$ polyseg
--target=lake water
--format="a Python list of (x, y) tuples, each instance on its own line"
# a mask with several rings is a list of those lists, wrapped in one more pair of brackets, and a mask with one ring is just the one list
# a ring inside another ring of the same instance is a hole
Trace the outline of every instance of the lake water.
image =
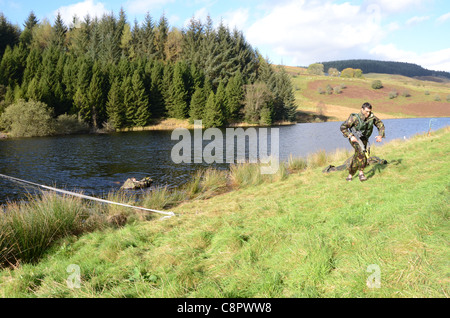
[[(228, 169), (228, 163), (174, 163), (171, 154), (173, 147), (180, 144), (180, 139), (171, 140), (172, 131), (143, 131), (97, 135), (78, 135), (54, 137), (24, 138), (0, 140), (0, 174), (6, 175), (40, 184), (71, 190), (80, 191), (89, 195), (101, 196), (111, 191), (118, 190), (126, 179), (132, 177), (139, 179), (150, 175), (155, 185), (175, 187), (187, 182), (197, 169), (213, 166), (219, 169)], [(341, 122), (327, 122), (325, 123), (306, 123), (266, 129), (269, 138), (276, 135), (274, 129), (278, 129), (279, 139), (280, 160), (287, 160), (291, 154), (297, 157), (304, 157), (319, 150), (332, 151), (338, 148), (351, 148), (347, 139), (343, 137), (339, 129)], [(450, 125), (450, 118), (416, 118), (412, 119), (395, 119), (383, 120), (386, 127), (386, 137), (381, 144), (400, 138), (409, 138), (415, 134), (427, 132), (430, 126), (434, 130)], [(26, 192), (33, 190), (0, 177), (0, 204), (10, 200), (23, 199)], [(370, 141), (373, 145), (377, 131), (375, 127)], [(212, 142), (204, 140), (204, 147)], [(261, 128), (252, 128), (259, 132)], [(227, 132), (222, 129), (223, 135)]]

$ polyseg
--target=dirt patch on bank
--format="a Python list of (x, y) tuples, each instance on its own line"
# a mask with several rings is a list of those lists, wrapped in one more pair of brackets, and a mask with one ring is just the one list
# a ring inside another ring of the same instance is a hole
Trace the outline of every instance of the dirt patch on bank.
[[(364, 102), (370, 102), (374, 107), (374, 113), (381, 118), (399, 118), (407, 116), (428, 117), (450, 117), (450, 103), (440, 94), (436, 94), (432, 93), (427, 96), (422, 92), (413, 89), (395, 85), (387, 85), (380, 89), (373, 89), (369, 87), (365, 87), (360, 83), (342, 80), (319, 80), (308, 83), (308, 88), (303, 94), (312, 101), (316, 101), (318, 105), (323, 103), (326, 106), (317, 108), (324, 108), (323, 113), (325, 115), (342, 119), (344, 112), (353, 112), (359, 109)], [(333, 88), (345, 83), (345, 87), (340, 94), (333, 93), (329, 95), (325, 94), (319, 94), (319, 89), (325, 90), (328, 84)], [(389, 96), (392, 91), (397, 91), (398, 97), (390, 100)], [(433, 95), (441, 95), (441, 101), (433, 101)], [(402, 96), (404, 92), (408, 92), (411, 97), (406, 97)], [(367, 86), (371, 83), (363, 83)]]

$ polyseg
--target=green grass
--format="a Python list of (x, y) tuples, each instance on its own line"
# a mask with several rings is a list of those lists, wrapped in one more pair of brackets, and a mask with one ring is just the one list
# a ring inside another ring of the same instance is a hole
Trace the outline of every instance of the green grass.
[[(448, 103), (447, 97), (449, 94), (450, 83), (439, 83), (415, 79), (397, 75), (379, 74), (365, 74), (363, 79), (307, 75), (292, 76), (292, 84), (294, 88), (294, 92), (298, 111), (315, 112), (319, 112), (319, 103), (342, 106), (350, 108), (359, 109), (363, 102), (369, 101), (379, 109), (383, 107), (383, 113), (402, 118), (414, 117), (414, 115), (410, 114), (407, 106), (412, 104), (423, 103)], [(342, 89), (340, 94), (319, 94), (317, 90), (309, 87), (309, 85), (315, 82), (320, 82), (320, 86), (324, 92), (326, 87), (329, 84), (332, 88), (343, 84), (347, 87)], [(375, 90), (370, 87), (374, 79), (381, 80), (384, 87), (382, 90)], [(398, 92), (398, 97), (393, 99), (389, 99), (389, 93), (394, 90)], [(351, 97), (348, 92), (352, 89), (360, 89), (359, 93)], [(404, 92), (408, 92), (411, 96), (407, 97), (402, 96)], [(440, 97), (441, 101), (435, 101), (436, 96)]]
[[(24, 263), (13, 269), (5, 269), (0, 272), (0, 297), (9, 297), (448, 297), (449, 293), (449, 171), (450, 130), (446, 128), (427, 136), (418, 136), (407, 141), (395, 141), (374, 149), (373, 153), (391, 163), (366, 167), (368, 181), (345, 183), (346, 171), (322, 174), (323, 164), (340, 165), (349, 153), (343, 150), (334, 154), (318, 153), (316, 159), (308, 158), (307, 164), (296, 159), (276, 176), (261, 179), (249, 173), (254, 167), (247, 165), (238, 166), (226, 186), (222, 180), (221, 190), (207, 200), (200, 196), (208, 181), (201, 180), (187, 189), (200, 188), (190, 200), (176, 199), (172, 209), (179, 216), (168, 219), (135, 220), (120, 228), (109, 227), (80, 236), (70, 235), (61, 238), (46, 251), (37, 263)], [(80, 267), (81, 288), (68, 288), (66, 280), (72, 275), (66, 271), (71, 263)], [(380, 268), (381, 288), (369, 288), (366, 283), (371, 273), (366, 270), (373, 264)], [(192, 192), (183, 189), (185, 195)]]

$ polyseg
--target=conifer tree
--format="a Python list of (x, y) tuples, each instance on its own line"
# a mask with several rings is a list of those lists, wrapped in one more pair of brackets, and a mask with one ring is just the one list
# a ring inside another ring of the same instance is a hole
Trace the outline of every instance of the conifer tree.
[(216, 127), (220, 127), (227, 123), (226, 109), (228, 101), (227, 98), (226, 89), (224, 83), (225, 82), (220, 82), (216, 92), (215, 101), (216, 116), (215, 119)]
[(214, 127), (221, 127), (225, 124), (225, 120), (223, 111), (223, 107), (219, 96), (219, 100), (217, 100), (217, 95), (212, 91), (211, 91), (207, 100), (203, 116), (203, 123), (205, 128)]
[(172, 85), (172, 80), (173, 76), (174, 68), (172, 63), (168, 63), (164, 66), (162, 84), (162, 88), (161, 92), (163, 97), (164, 103), (164, 108), (167, 114), (170, 107), (169, 105), (170, 101), (170, 89)]
[(164, 51), (168, 37), (169, 29), (169, 24), (167, 19), (164, 14), (163, 14), (160, 19), (158, 25), (156, 29), (155, 39), (156, 47), (156, 55), (158, 59), (165, 61), (166, 59), (165, 53)]
[(163, 89), (163, 83), (164, 67), (162, 63), (158, 61), (154, 61), (151, 73), (151, 81), (149, 97), (152, 106), (152, 116), (156, 118), (160, 118), (160, 117), (164, 116), (165, 112), (164, 100), (162, 91)]
[(216, 110), (215, 95), (213, 91), (211, 91), (207, 99), (204, 112), (203, 115), (203, 121), (202, 123), (204, 128), (216, 127), (216, 124), (215, 119), (218, 112)]
[(32, 48), (30, 52), (27, 57), (26, 63), (26, 67), (24, 71), (23, 82), (27, 86), (33, 78), (40, 75), (39, 73), (38, 75), (39, 66), (41, 65), (42, 57), (40, 52), (41, 51), (36, 48)]
[(137, 69), (134, 73), (131, 81), (132, 87), (131, 93), (132, 97), (131, 97), (133, 105), (133, 109), (135, 109), (135, 113), (132, 115), (132, 119), (134, 126), (146, 126), (151, 115), (149, 108), (149, 104), (148, 97), (146, 93), (141, 74)]
[(185, 80), (186, 72), (186, 66), (183, 62), (179, 62), (175, 65), (174, 69), (172, 82), (169, 91), (169, 98), (167, 106), (169, 116), (174, 118), (183, 119), (187, 117), (188, 113), (188, 103), (187, 101), (189, 96), (188, 93)]
[(90, 38), (92, 30), (92, 21), (88, 13), (84, 18), (83, 22), (80, 23), (79, 27), (74, 28), (70, 32), (69, 53), (73, 55), (75, 58), (79, 58), (84, 55), (85, 55), (89, 47)]
[(123, 101), (122, 90), (119, 79), (116, 77), (113, 81), (107, 97), (106, 111), (107, 113), (108, 121), (114, 128), (118, 129), (123, 127), (124, 123), (124, 118)]
[(27, 88), (26, 96), (29, 100), (40, 101), (42, 100), (42, 94), (39, 89), (38, 85), (39, 81), (36, 76), (28, 83)]
[(154, 23), (151, 16), (149, 12), (148, 11), (144, 19), (142, 30), (141, 34), (142, 38), (140, 42), (142, 47), (141, 50), (144, 56), (150, 59), (151, 59), (155, 58), (156, 54), (155, 39), (155, 28)]
[(73, 105), (74, 109), (73, 112), (78, 114), (79, 120), (84, 120), (89, 117), (89, 108), (87, 96), (87, 92), (90, 85), (90, 80), (92, 77), (92, 71), (89, 60), (84, 59), (80, 61), (80, 68), (78, 74), (76, 86), (74, 87), (75, 93), (73, 99)]
[(33, 11), (31, 11), (27, 19), (24, 24), (24, 29), (21, 34), (19, 39), (21, 43), (22, 43), (28, 48), (30, 45), (32, 41), (33, 33), (33, 29), (39, 22), (35, 15)]
[(60, 12), (58, 12), (55, 21), (54, 25), (52, 29), (52, 34), (51, 43), (61, 49), (65, 48), (66, 44), (66, 34), (68, 30), (67, 26), (65, 25), (63, 20), (62, 19)]
[(124, 126), (127, 127), (131, 127), (134, 125), (133, 121), (133, 117), (136, 112), (135, 106), (132, 99), (132, 93), (131, 76), (126, 76), (122, 82), (121, 88), (123, 100), (123, 110), (125, 115), (124, 118)]
[(196, 120), (202, 120), (203, 118), (204, 111), (206, 107), (207, 97), (208, 99), (209, 93), (208, 91), (208, 95), (206, 94), (207, 90), (206, 88), (197, 86), (191, 99), (189, 115), (190, 119), (191, 124), (192, 123)]
[(227, 101), (226, 107), (227, 111), (227, 115), (230, 119), (234, 120), (239, 117), (239, 111), (242, 106), (244, 98), (244, 90), (243, 85), (244, 85), (242, 76), (240, 72), (237, 72), (236, 75), (231, 78), (226, 87)]
[(93, 67), (92, 72), (92, 77), (89, 86), (87, 94), (87, 102), (89, 109), (87, 113), (86, 119), (90, 121), (95, 129), (99, 128), (105, 118), (105, 99), (104, 92), (105, 84), (102, 72), (98, 63), (96, 62)]
[(7, 46), (5, 50), (2, 58), (0, 64), (0, 84), (4, 85), (5, 86), (13, 86), (16, 84), (14, 79), (17, 77), (18, 70), (14, 60), (13, 51), (11, 47)]
[(9, 45), (12, 49), (17, 42), (18, 44), (20, 34), (20, 30), (15, 26), (9, 22), (2, 12), (0, 12), (0, 58), (3, 56), (4, 52)]
[(274, 95), (274, 111), (273, 115), (275, 120), (287, 120), (289, 121), (294, 120), (296, 111), (295, 98), (293, 91), (292, 84), (291, 80), (284, 67), (279, 67), (278, 73), (277, 71), (274, 76), (275, 79), (272, 91)]

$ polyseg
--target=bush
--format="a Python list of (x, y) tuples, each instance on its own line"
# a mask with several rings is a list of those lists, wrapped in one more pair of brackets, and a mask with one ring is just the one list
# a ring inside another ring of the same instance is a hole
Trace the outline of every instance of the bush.
[(411, 96), (409, 91), (408, 90), (404, 90), (402, 93), (402, 96), (405, 97), (410, 97)]
[(371, 87), (374, 89), (379, 89), (383, 88), (382, 82), (379, 80), (374, 80), (372, 83)]
[(56, 119), (55, 127), (55, 131), (59, 134), (66, 134), (85, 133), (89, 131), (89, 127), (85, 122), (78, 120), (77, 116), (76, 115), (72, 115), (62, 114)]
[(60, 134), (64, 134), (85, 133), (89, 131), (89, 126), (84, 122), (78, 120), (76, 115), (69, 115), (65, 114), (61, 115), (56, 119), (53, 118), (53, 111), (44, 103), (31, 100), (27, 102), (24, 99), (19, 101), (7, 107), (0, 117), (0, 128), (10, 133), (11, 137), (22, 137), (45, 136)]
[(333, 88), (333, 90), (335, 94), (339, 94), (343, 92), (342, 91), (341, 86), (337, 86)]
[(53, 117), (53, 111), (44, 103), (31, 100), (27, 102), (24, 100), (19, 100), (19, 101), (7, 107), (6, 109), (0, 118), (0, 126), (10, 133), (12, 137), (21, 137), (44, 136), (53, 134), (55, 131), (55, 127)]
[(398, 96), (398, 92), (394, 90), (395, 91), (391, 91), (389, 94), (389, 98), (392, 99), (396, 98)]
[(435, 95), (434, 100), (435, 101), (441, 101), (441, 99), (440, 95)]

